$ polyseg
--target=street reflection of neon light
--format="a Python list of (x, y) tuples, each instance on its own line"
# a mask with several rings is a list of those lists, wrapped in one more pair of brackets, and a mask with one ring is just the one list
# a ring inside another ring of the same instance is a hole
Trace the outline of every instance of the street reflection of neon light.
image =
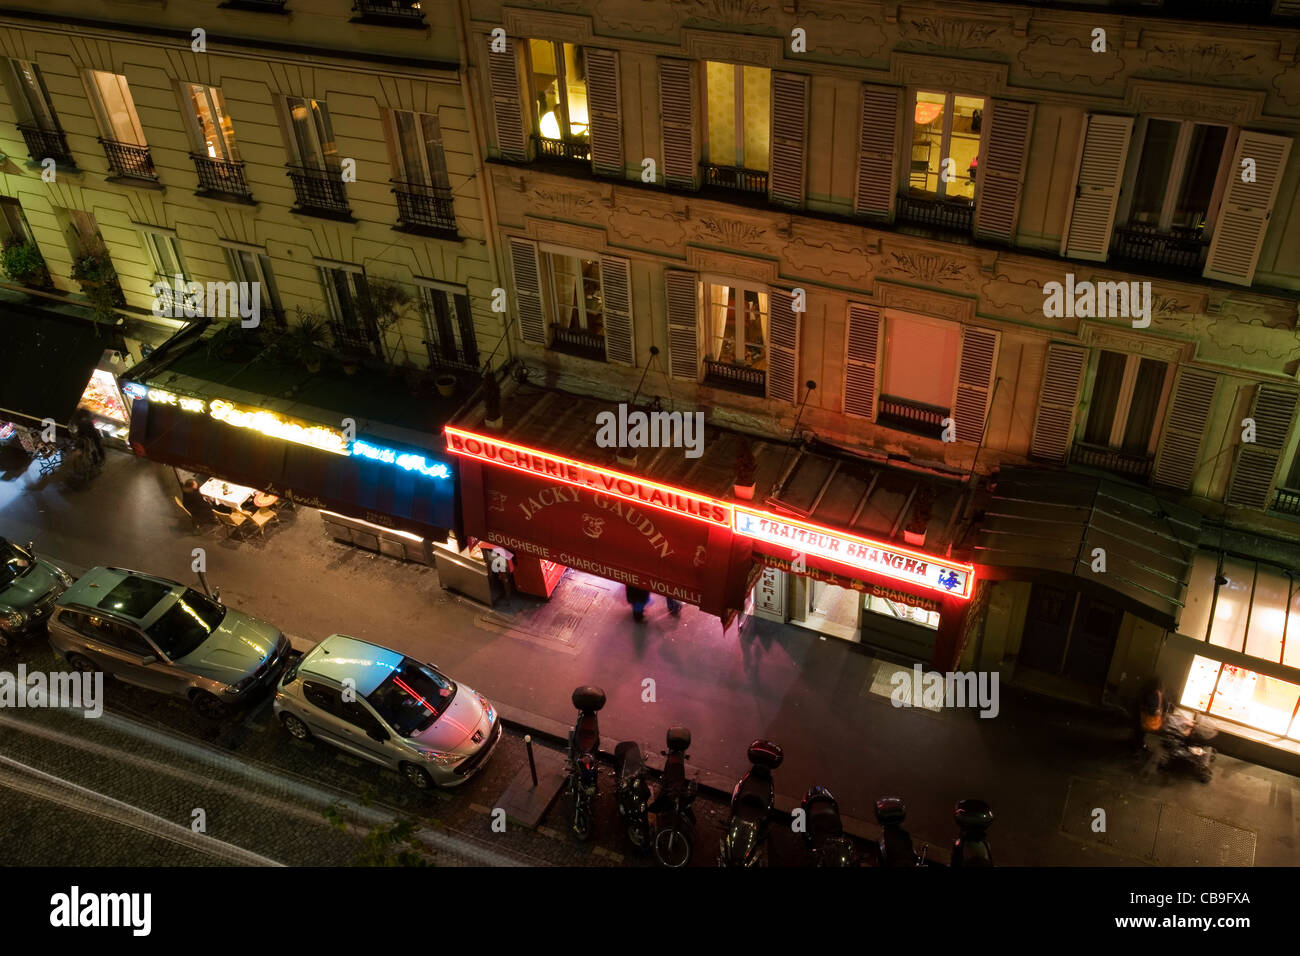
[(433, 478), (451, 479), (450, 468), (444, 463), (430, 462), (422, 455), (407, 453), (400, 453), (392, 449), (379, 447), (362, 440), (356, 440), (350, 445), (352, 455), (365, 457), (371, 460), (389, 464)]

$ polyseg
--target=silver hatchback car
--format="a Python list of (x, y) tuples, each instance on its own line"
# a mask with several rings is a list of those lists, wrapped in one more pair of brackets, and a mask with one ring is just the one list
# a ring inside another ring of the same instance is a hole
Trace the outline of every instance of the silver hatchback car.
[(336, 633), (325, 639), (286, 670), (274, 699), (274, 709), (287, 733), (301, 741), (315, 737), (335, 747), (400, 772), (416, 788), (459, 786), (482, 767), (502, 737), (502, 726), (492, 705), (481, 694), (448, 678), (433, 667), (386, 648)]

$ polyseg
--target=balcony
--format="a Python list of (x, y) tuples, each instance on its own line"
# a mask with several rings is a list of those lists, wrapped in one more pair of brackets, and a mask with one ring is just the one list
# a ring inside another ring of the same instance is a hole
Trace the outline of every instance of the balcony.
[(878, 401), (877, 422), (881, 425), (928, 438), (941, 439), (944, 428), (944, 421), (950, 417), (950, 409), (926, 404), (899, 397), (881, 394)]
[(933, 229), (948, 232), (970, 234), (973, 229), (974, 202), (970, 200), (912, 196), (905, 193), (899, 195), (897, 222), (923, 226)]
[(76, 165), (66, 141), (65, 134), (60, 130), (49, 130), (30, 124), (18, 124), (18, 128), (23, 136), (31, 159), (38, 164), (48, 158), (54, 158), (56, 165), (71, 169), (76, 169)]
[(477, 371), (478, 367), (477, 354), (471, 355), (454, 346), (444, 347), (439, 343), (432, 341), (424, 340), (430, 368), (472, 371)]
[(1273, 510), (1284, 514), (1300, 516), (1300, 491), (1278, 487)]
[(1175, 228), (1165, 233), (1150, 225), (1115, 226), (1111, 249), (1114, 259), (1158, 265), (1181, 271), (1200, 272), (1208, 244), (1201, 229), (1187, 229)]
[(581, 328), (568, 328), (553, 322), (550, 327), (552, 332), (552, 341), (550, 346), (552, 350), (592, 360), (606, 361), (605, 339), (603, 334), (593, 333)]
[(337, 321), (330, 321), (331, 334), (335, 345), (339, 352), (348, 355), (382, 356), (378, 344), (369, 333), (363, 329)]
[(249, 203), (253, 202), (251, 192), (244, 178), (243, 163), (220, 160), (198, 154), (191, 154), (198, 176), (199, 183), (198, 195)]
[(422, 28), (424, 24), (424, 15), (420, 3), (409, 0), (356, 0), (352, 9), (354, 15), (353, 22), (367, 22), (393, 26)]
[(556, 139), (541, 136), (534, 134), (532, 138), (539, 156), (554, 159), (589, 162), (591, 154), (589, 141)]
[(1132, 453), (1106, 447), (1080, 443), (1075, 443), (1070, 452), (1070, 463), (1104, 470), (1140, 479), (1145, 481), (1150, 474), (1153, 458), (1149, 455)]
[(353, 221), (340, 171), (336, 169), (325, 169), (291, 165), (287, 173), (293, 184), (296, 196), (296, 206), (290, 211), (322, 218), (346, 221)]
[(726, 362), (721, 362), (706, 358), (704, 363), (705, 369), (704, 384), (742, 394), (758, 397), (766, 397), (766, 373), (764, 369)]
[(226, 0), (219, 4), (219, 8), (231, 9), (282, 14), (287, 0)]
[(99, 141), (104, 150), (111, 172), (110, 179), (128, 179), (157, 184), (158, 179), (148, 147), (100, 138)]
[[(155, 315), (177, 318), (185, 316), (185, 308), (189, 308), (191, 315), (205, 316), (205, 301), (203, 293), (192, 295), (183, 291), (178, 295), (175, 286), (175, 277), (158, 273), (153, 280), (155, 284), (160, 283), (166, 287), (150, 286), (154, 299), (153, 311)], [(182, 288), (189, 282), (188, 277), (183, 277), (181, 282)]]
[(768, 191), (768, 173), (734, 166), (726, 166), (708, 163), (701, 163), (704, 186), (760, 195), (766, 195)]
[(398, 208), (398, 230), (438, 237), (458, 238), (452, 195), (449, 188), (399, 182), (394, 180), (392, 192), (396, 195)]

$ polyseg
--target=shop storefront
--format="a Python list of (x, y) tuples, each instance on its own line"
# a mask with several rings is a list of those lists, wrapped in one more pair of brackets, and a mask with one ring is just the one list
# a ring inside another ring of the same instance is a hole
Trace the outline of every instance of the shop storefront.
[(96, 428), (104, 438), (124, 447), (128, 444), (130, 420), (128, 402), (119, 387), (118, 375), (126, 371), (121, 364), (121, 353), (115, 350), (105, 350), (82, 395), (78, 407), (89, 413)]

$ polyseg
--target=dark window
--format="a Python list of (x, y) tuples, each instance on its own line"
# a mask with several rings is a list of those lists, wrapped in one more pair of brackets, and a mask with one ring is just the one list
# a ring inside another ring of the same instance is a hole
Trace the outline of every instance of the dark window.
[(172, 590), (171, 585), (129, 575), (118, 584), (95, 605), (99, 608), (117, 612), (124, 616), (139, 619), (145, 618)]
[(353, 700), (342, 704), (342, 716), (344, 720), (368, 733), (374, 730), (385, 730), (376, 718), (361, 702)]
[(0, 540), (0, 589), (8, 587), (14, 580), (24, 575), (33, 567), (35, 562), (26, 552), (7, 542)]
[(102, 618), (91, 618), (91, 622), (97, 638), (105, 644), (115, 648), (141, 657), (148, 656), (156, 656), (156, 652), (138, 631), (124, 623)]
[(164, 614), (148, 628), (149, 635), (170, 659), (174, 660), (190, 654), (202, 644), (220, 624), (226, 613), (224, 608), (204, 595), (188, 588)]
[(456, 684), (426, 665), (404, 657), (400, 668), (395, 671), (368, 696), (367, 700), (384, 721), (400, 735), (408, 737), (427, 728), (443, 713), (450, 704), (456, 691)]
[(341, 695), (338, 689), (317, 682), (305, 682), (303, 692), (306, 699), (314, 706), (336, 716), (340, 715), (341, 709)]

